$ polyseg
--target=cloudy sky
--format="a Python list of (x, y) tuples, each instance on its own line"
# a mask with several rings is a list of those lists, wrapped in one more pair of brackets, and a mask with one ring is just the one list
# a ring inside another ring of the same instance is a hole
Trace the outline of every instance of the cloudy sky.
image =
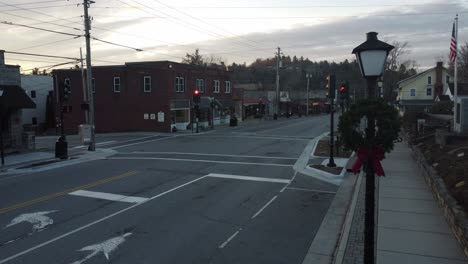
[[(455, 15), (459, 14), (459, 43), (466, 43), (468, 34), (468, 1), (452, 0), (363, 0), (359, 1), (351, 0), (255, 0), (197, 0), (95, 0), (88, 13), (93, 17), (92, 36), (98, 39), (129, 47), (118, 46), (92, 40), (92, 65), (110, 65), (133, 61), (170, 60), (179, 62), (184, 55), (198, 48), (203, 55), (221, 57), (229, 63), (249, 63), (258, 58), (272, 57), (277, 47), (281, 47), (284, 54), (308, 57), (313, 60), (341, 61), (345, 59), (352, 59), (351, 50), (365, 40), (365, 32), (378, 31), (380, 40), (408, 42), (410, 51), (406, 59), (415, 59), (421, 69), (433, 66), (438, 59), (447, 60), (452, 23)], [(1, 21), (0, 48), (12, 52), (43, 54), (78, 58), (80, 46), (85, 50), (84, 37), (77, 37), (83, 34), (83, 0), (0, 0)], [(20, 65), (25, 72), (35, 67), (46, 69), (52, 65), (69, 62), (65, 59), (38, 57), (6, 53), (6, 63)], [(66, 35), (25, 27), (17, 24), (70, 34)]]

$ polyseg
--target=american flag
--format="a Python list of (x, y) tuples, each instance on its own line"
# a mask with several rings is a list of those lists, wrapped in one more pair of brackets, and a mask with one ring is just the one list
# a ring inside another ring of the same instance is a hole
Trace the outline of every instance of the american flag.
[(452, 63), (454, 63), (457, 55), (457, 38), (455, 28), (455, 23), (454, 21), (453, 26), (451, 38), (450, 47), (450, 51), (449, 58)]

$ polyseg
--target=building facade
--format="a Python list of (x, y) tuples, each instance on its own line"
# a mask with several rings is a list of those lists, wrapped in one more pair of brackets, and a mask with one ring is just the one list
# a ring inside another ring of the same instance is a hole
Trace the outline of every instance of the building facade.
[(47, 106), (48, 100), (53, 97), (53, 77), (46, 75), (21, 75), (21, 85), (27, 94), (36, 105), (36, 109), (24, 109), (22, 113), (22, 122), (23, 126), (28, 126), (34, 128), (39, 127), (43, 127), (46, 122), (46, 118)]
[(0, 49), (0, 109), (1, 135), (3, 138), (5, 148), (18, 149), (22, 148), (23, 139), (22, 112), (22, 108), (35, 108), (35, 104), (29, 98), (21, 87), (20, 66), (14, 65), (6, 65), (5, 62), (4, 51)]
[(449, 88), (449, 84), (452, 78), (448, 73), (448, 70), (443, 66), (442, 62), (438, 62), (436, 66), (420, 73), (398, 82), (398, 96), (397, 100), (399, 101), (400, 108), (403, 112), (409, 109), (414, 109), (418, 111), (422, 111), (434, 104), (435, 99), (439, 96), (444, 95)]
[[(156, 61), (154, 62), (133, 62), (122, 65), (93, 67), (92, 90), (94, 95), (95, 117), (95, 128), (97, 132), (142, 131), (148, 131), (169, 132), (179, 130), (190, 129), (195, 120), (192, 101), (193, 91), (197, 88), (201, 93), (200, 116), (200, 125), (207, 127), (219, 120), (225, 121), (234, 111), (234, 105), (232, 88), (229, 71), (219, 69), (183, 64), (167, 61)], [(72, 112), (64, 114), (64, 127), (67, 133), (77, 133), (79, 124), (84, 124), (86, 119), (86, 111), (82, 110), (81, 105), (87, 101), (87, 94), (83, 90), (82, 74), (81, 69), (53, 70), (55, 94), (59, 94), (60, 86), (65, 82), (69, 83), (72, 91), (69, 100), (63, 104), (71, 107)], [(61, 109), (60, 100), (57, 100), (57, 109)]]

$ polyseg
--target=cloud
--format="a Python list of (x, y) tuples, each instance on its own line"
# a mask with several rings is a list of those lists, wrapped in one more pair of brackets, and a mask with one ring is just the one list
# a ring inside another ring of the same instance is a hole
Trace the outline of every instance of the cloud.
[[(453, 19), (456, 13), (460, 13), (459, 43), (464, 44), (468, 26), (463, 18), (468, 12), (468, 7), (460, 4), (443, 4), (447, 2), (437, 2), (433, 4), (404, 7), (383, 6), (376, 11), (363, 10), (359, 15), (333, 17), (333, 14), (312, 14), (310, 19), (272, 20), (252, 19), (252, 27), (258, 28), (261, 23), (288, 21), (289, 25), (277, 30), (266, 29), (262, 32), (250, 33), (235, 37), (220, 38), (208, 37), (195, 37), (200, 33), (182, 25), (174, 25), (169, 21), (149, 17), (139, 18), (128, 16), (124, 18), (99, 18), (100, 14), (113, 15), (112, 10), (107, 10), (103, 13), (94, 12), (93, 35), (101, 39), (133, 47), (143, 48), (146, 52), (138, 52), (128, 49), (92, 41), (94, 65), (109, 64), (98, 60), (102, 60), (121, 63), (142, 60), (169, 60), (180, 61), (183, 56), (199, 48), (203, 55), (214, 55), (223, 57), (229, 62), (249, 63), (260, 57), (273, 57), (276, 47), (280, 46), (285, 55), (305, 56), (312, 60), (340, 61), (353, 58), (351, 50), (365, 40), (365, 32), (374, 31), (379, 32), (379, 39), (389, 42), (397, 41), (409, 43), (411, 52), (407, 55), (407, 59), (414, 59), (423, 68), (433, 66), (437, 57), (447, 57)], [(12, 50), (67, 38), (63, 36), (23, 29), (13, 29), (9, 26), (0, 25), (0, 29), (5, 29), (5, 34), (0, 37), (1, 49)], [(85, 47), (83, 38), (62, 42), (49, 46), (39, 47), (24, 51), (75, 57), (79, 57), (79, 47)], [(22, 64), (26, 69), (47, 64), (9, 60), (9, 57), (19, 57), (7, 54), (7, 62)], [(73, 31), (45, 24), (40, 25), (51, 29)], [(64, 13), (71, 17), (80, 15), (79, 9), (71, 13)], [(238, 21), (232, 19), (230, 29), (234, 29)], [(68, 25), (75, 27), (81, 26), (79, 21)], [(217, 20), (206, 20), (209, 24), (217, 24)], [(180, 46), (174, 43), (185, 43)], [(63, 16), (56, 12), (55, 16)], [(19, 20), (25, 24), (27, 20)], [(73, 21), (80, 20), (74, 17)], [(47, 20), (42, 17), (38, 19)], [(314, 24), (309, 23), (313, 20)]]

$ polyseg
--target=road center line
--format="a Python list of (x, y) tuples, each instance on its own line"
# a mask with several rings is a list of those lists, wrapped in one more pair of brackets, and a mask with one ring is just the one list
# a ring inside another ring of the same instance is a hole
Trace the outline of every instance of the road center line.
[(233, 234), (224, 242), (217, 248), (223, 249), (232, 239), (233, 239), (237, 236), (242, 229), (243, 228), (239, 228), (239, 230), (238, 230)]
[(176, 190), (203, 179), (208, 176), (203, 176), (178, 186), (154, 196), (143, 202), (128, 207), (99, 219), (87, 224), (68, 232), (42, 243), (21, 252), (4, 259), (0, 260), (0, 264), (2, 264), (17, 258), (28, 253), (38, 249), (62, 239), (95, 225), (100, 223), (113, 217), (121, 214), (132, 209), (137, 207), (150, 201), (165, 195)]
[(275, 195), (272, 199), (263, 206), (259, 211), (254, 214), (251, 218), (252, 219), (256, 218), (260, 213), (274, 201), (277, 197), (277, 195)]
[(282, 164), (266, 163), (262, 163), (242, 162), (222, 161), (204, 160), (190, 159), (172, 158), (168, 158), (146, 157), (109, 157), (106, 159), (111, 160), (158, 160), (179, 161), (193, 162), (212, 163), (229, 164), (250, 165), (255, 165), (270, 166), (289, 167), (293, 167), (293, 165)]
[(207, 153), (200, 153), (180, 152), (149, 152), (139, 151), (135, 151), (133, 152), (119, 152), (119, 154), (127, 155), (138, 154), (157, 154), (178, 155), (192, 155), (197, 156), (195, 155), (202, 156), (214, 156), (229, 157), (250, 158), (275, 159), (296, 160), (298, 159), (296, 158), (288, 157), (270, 156), (240, 155), (219, 154), (213, 153), (215, 154)]
[(70, 189), (61, 192), (55, 193), (41, 197), (28, 201), (8, 207), (2, 208), (0, 208), (0, 214), (1, 214), (17, 209), (28, 206), (45, 201), (61, 196), (65, 195), (71, 192), (77, 191), (78, 190), (90, 188), (123, 178), (137, 174), (137, 172), (135, 171), (131, 171), (126, 173), (115, 176), (98, 181), (91, 183), (83, 185)]
[(140, 203), (145, 201), (149, 198), (131, 196), (127, 196), (115, 194), (110, 193), (98, 192), (83, 190), (79, 190), (74, 192), (69, 193), (70, 195), (87, 197), (113, 201), (125, 202), (134, 203)]
[(282, 183), (286, 183), (286, 184), (290, 183), (290, 180), (286, 179), (269, 178), (257, 177), (245, 176), (237, 175), (221, 174), (211, 173), (206, 176), (210, 177), (219, 178), (234, 179), (241, 180), (256, 181), (265, 182)]

